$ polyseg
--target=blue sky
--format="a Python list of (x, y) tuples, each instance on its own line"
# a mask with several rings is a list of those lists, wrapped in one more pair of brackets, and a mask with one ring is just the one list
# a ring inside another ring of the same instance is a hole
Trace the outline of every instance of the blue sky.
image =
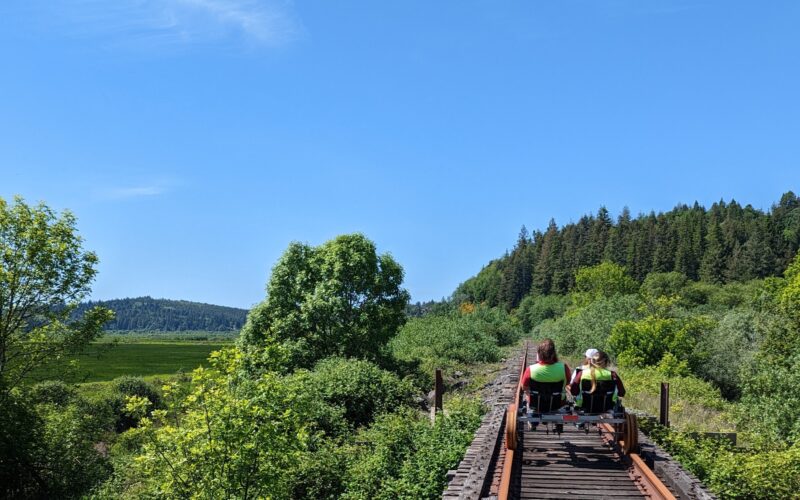
[(785, 190), (800, 188), (800, 2), (617, 0), (613, 1), (303, 2), (252, 0), (4, 0), (0, 10), (0, 197), (19, 195), (76, 213), (86, 246), (101, 258), (94, 299), (147, 295), (248, 307), (262, 299), (270, 268), (291, 240), (318, 244), (340, 233), (361, 231), (398, 259), (406, 271), (406, 284), (415, 301), (441, 297), (513, 244), (521, 224), (541, 229), (551, 217), (564, 224), (605, 204), (615, 215), (626, 205), (635, 213), (671, 209), (676, 203), (734, 198), (767, 209)]

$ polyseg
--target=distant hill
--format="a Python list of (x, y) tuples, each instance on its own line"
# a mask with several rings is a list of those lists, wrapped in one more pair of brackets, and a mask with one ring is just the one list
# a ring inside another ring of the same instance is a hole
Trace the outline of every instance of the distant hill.
[(105, 330), (134, 331), (237, 331), (244, 325), (248, 311), (243, 309), (179, 300), (155, 299), (149, 297), (139, 297), (100, 301), (90, 301), (81, 304), (75, 313), (79, 315), (93, 306), (103, 306), (116, 312), (116, 319), (105, 326)]

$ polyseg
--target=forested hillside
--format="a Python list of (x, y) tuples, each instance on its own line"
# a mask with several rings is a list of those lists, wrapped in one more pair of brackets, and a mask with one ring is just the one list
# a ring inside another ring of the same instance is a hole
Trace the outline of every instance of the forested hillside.
[(559, 227), (553, 219), (546, 230), (530, 233), (523, 227), (513, 251), (491, 262), (475, 276), (459, 286), (455, 294), (457, 303), (465, 300), (515, 308), (527, 294), (542, 295), (567, 293), (574, 286), (576, 270), (606, 261), (624, 266), (630, 275), (641, 283), (650, 272), (679, 272), (691, 280), (699, 280), (711, 283), (725, 283), (780, 275), (800, 248), (800, 199), (792, 192), (788, 192), (767, 212), (732, 201), (718, 201), (708, 209), (696, 203), (692, 206), (679, 205), (669, 212), (642, 214), (634, 218), (626, 208), (614, 222), (605, 207), (601, 208), (595, 216), (585, 215), (578, 222)]
[[(795, 386), (800, 363), (800, 252), (800, 200), (790, 191), (766, 212), (723, 200), (709, 207), (680, 205), (666, 213), (632, 216), (625, 210), (614, 223), (603, 207), (596, 216), (586, 216), (559, 229), (553, 221), (547, 230), (529, 235), (524, 227), (513, 250), (490, 264), (457, 288), (450, 305), (464, 311), (489, 305), (510, 315), (534, 339), (552, 338), (560, 355), (579, 359), (588, 347), (608, 352), (627, 388), (626, 407), (653, 414), (659, 410), (659, 381), (671, 383), (670, 428), (648, 425), (650, 435), (721, 498), (796, 498), (800, 485), (800, 420), (794, 417), (800, 403)], [(737, 431), (738, 445), (734, 446), (693, 433)]]
[(179, 300), (155, 299), (148, 297), (137, 297), (95, 302), (91, 301), (82, 303), (75, 312), (76, 318), (93, 307), (102, 306), (115, 312), (115, 319), (105, 325), (105, 330), (140, 331), (238, 331), (244, 324), (248, 311), (243, 309)]

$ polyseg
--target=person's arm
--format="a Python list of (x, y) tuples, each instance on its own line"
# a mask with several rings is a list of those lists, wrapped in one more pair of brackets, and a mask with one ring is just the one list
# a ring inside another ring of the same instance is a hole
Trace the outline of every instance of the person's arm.
[(531, 382), (530, 366), (527, 366), (523, 374), (521, 384), (523, 391), (525, 395), (525, 401), (527, 401), (530, 407), (530, 380)]
[(582, 370), (581, 368), (576, 368), (573, 374), (569, 387), (569, 391), (573, 396), (577, 396), (580, 392), (580, 385)]
[(565, 375), (564, 384), (563, 386), (564, 390), (568, 390), (568, 386), (570, 382), (572, 375), (571, 371), (569, 367), (566, 363), (564, 363)]
[(615, 383), (617, 388), (617, 392), (618, 396), (623, 397), (625, 396), (625, 392), (626, 392), (623, 384), (617, 373), (614, 371), (611, 372), (612, 379)]

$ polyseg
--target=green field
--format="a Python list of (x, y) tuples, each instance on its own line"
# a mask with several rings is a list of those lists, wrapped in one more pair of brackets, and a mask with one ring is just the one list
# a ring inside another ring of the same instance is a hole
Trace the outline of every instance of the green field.
[(36, 375), (37, 379), (57, 378), (72, 382), (88, 382), (107, 381), (123, 375), (148, 376), (155, 375), (172, 375), (179, 371), (189, 372), (201, 365), (206, 365), (208, 356), (211, 352), (232, 344), (221, 342), (140, 341), (120, 343), (92, 343), (84, 353), (76, 357), (74, 367), (68, 362), (55, 363)]

